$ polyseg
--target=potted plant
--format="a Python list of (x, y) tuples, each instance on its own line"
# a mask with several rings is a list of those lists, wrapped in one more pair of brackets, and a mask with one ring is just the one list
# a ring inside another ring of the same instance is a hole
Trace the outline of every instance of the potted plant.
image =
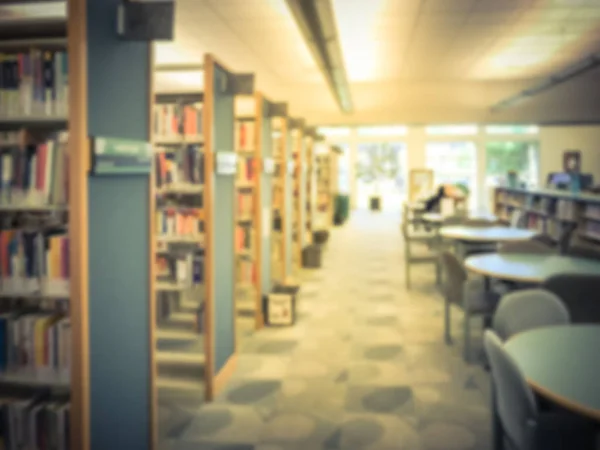
[(382, 183), (387, 180), (393, 180), (397, 178), (399, 171), (399, 166), (397, 149), (392, 147), (387, 143), (380, 144), (374, 144), (362, 149), (361, 156), (357, 165), (357, 178), (367, 184), (372, 186), (372, 193), (369, 199), (369, 208), (373, 211), (378, 211), (382, 209)]

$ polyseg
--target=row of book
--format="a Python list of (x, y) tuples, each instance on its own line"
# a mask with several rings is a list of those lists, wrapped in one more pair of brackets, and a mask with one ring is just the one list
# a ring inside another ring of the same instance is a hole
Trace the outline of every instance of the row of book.
[(0, 292), (9, 295), (41, 293), (43, 295), (66, 295), (69, 291), (69, 239), (65, 232), (32, 232), (20, 230), (0, 230)]
[(541, 216), (531, 214), (527, 216), (526, 225), (525, 223), (527, 229), (536, 231), (537, 233), (548, 236), (555, 240), (558, 240), (562, 234), (562, 227), (561, 223), (553, 219)]
[(235, 146), (236, 150), (241, 151), (251, 151), (255, 150), (256, 143), (255, 142), (255, 123), (251, 121), (236, 121), (235, 126), (235, 131), (234, 138)]
[(204, 184), (204, 155), (199, 145), (187, 145), (181, 152), (171, 153), (163, 152), (156, 154), (156, 182), (158, 187), (173, 184), (187, 183), (188, 184)]
[(594, 219), (592, 220), (600, 221), (600, 204), (587, 204), (585, 210), (585, 217), (589, 219)]
[(68, 450), (70, 446), (69, 438), (70, 434), (70, 406), (68, 402), (52, 401), (38, 397), (21, 398), (12, 396), (0, 399), (0, 448), (7, 450), (22, 450), (26, 449), (47, 450)]
[(153, 131), (155, 137), (172, 138), (183, 135), (188, 136), (197, 136), (203, 134), (203, 107), (202, 103), (196, 103), (192, 104), (155, 104), (153, 112)]
[(237, 217), (240, 218), (251, 217), (254, 212), (254, 194), (250, 193), (239, 192), (237, 195), (237, 206), (238, 204), (237, 213)]
[(236, 263), (236, 283), (241, 284), (252, 284), (256, 283), (257, 279), (257, 274), (256, 265), (253, 261), (240, 259)]
[(600, 241), (600, 221), (586, 221), (586, 222), (583, 226), (582, 233), (586, 236)]
[(254, 182), (256, 178), (257, 174), (256, 165), (256, 161), (252, 158), (238, 158), (238, 165), (237, 178), (240, 183), (245, 184)]
[(202, 226), (201, 210), (192, 208), (179, 208), (173, 207), (161, 209), (156, 211), (157, 226), (156, 230), (159, 235), (168, 236), (197, 236), (201, 234), (203, 229)]
[(168, 257), (157, 255), (155, 260), (156, 264), (156, 272), (158, 277), (168, 277), (171, 282), (173, 282), (179, 286), (190, 287), (204, 283), (204, 274), (205, 260), (203, 252), (191, 252), (175, 257)]
[(239, 252), (249, 250), (253, 248), (254, 234), (254, 230), (249, 227), (236, 226), (235, 235), (235, 250)]
[(51, 379), (57, 376), (65, 380), (69, 379), (71, 360), (71, 327), (69, 318), (57, 314), (11, 312), (0, 315), (0, 374), (27, 375), (40, 380)]
[(68, 203), (68, 136), (67, 132), (59, 133), (40, 143), (35, 143), (34, 137), (24, 131), (4, 133), (0, 142), (0, 205), (21, 205), (25, 206), (62, 205)]
[(68, 54), (64, 51), (44, 51), (37, 49), (32, 49), (28, 52), (10, 53), (0, 53), (0, 117), (39, 116), (66, 116), (68, 109), (69, 87), (68, 64)]

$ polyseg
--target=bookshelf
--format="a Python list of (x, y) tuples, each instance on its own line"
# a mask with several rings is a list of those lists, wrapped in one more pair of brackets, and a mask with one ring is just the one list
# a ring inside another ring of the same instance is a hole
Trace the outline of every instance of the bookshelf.
[(260, 275), (261, 247), (259, 243), (262, 201), (262, 182), (260, 174), (260, 165), (262, 141), (262, 97), (260, 93), (250, 95), (238, 96), (235, 100), (235, 133), (234, 148), (237, 155), (238, 166), (236, 183), (235, 240), (236, 259), (235, 264), (235, 295), (236, 325), (238, 329), (238, 338), (242, 338), (262, 326), (262, 310), (260, 306), (260, 294), (261, 284)]
[(291, 281), (292, 239), (292, 187), (294, 168), (293, 156), (291, 150), (291, 136), (289, 130), (287, 114), (287, 106), (282, 105), (279, 111), (274, 113), (272, 119), (272, 144), (275, 167), (273, 182), (273, 190), (272, 213), (273, 217), (272, 232), (272, 284), (278, 286), (288, 285)]
[[(197, 80), (193, 88), (155, 92), (155, 109), (152, 119), (155, 147), (156, 203), (159, 207), (154, 221), (157, 231), (155, 238), (156, 258), (155, 270), (157, 297), (155, 304), (157, 320), (155, 325), (156, 341), (157, 388), (169, 397), (175, 396), (188, 404), (190, 400), (211, 401), (224, 385), (236, 366), (236, 341), (234, 293), (236, 254), (236, 195), (239, 189), (235, 177), (237, 161), (236, 142), (235, 98), (239, 95), (247, 95), (253, 91), (253, 75), (235, 75), (213, 56), (209, 54), (203, 57), (203, 64), (195, 66), (154, 66), (156, 74), (186, 71)], [(238, 217), (242, 221), (253, 221), (252, 215)], [(162, 183), (159, 177), (165, 177), (168, 183)]]
[(303, 162), (304, 180), (303, 189), (305, 190), (304, 195), (304, 220), (302, 223), (302, 247), (303, 249), (312, 244), (313, 240), (313, 235), (312, 235), (315, 218), (315, 197), (316, 191), (315, 168), (315, 146), (316, 132), (314, 128), (306, 128), (304, 139), (304, 158)]
[(315, 173), (316, 181), (316, 220), (315, 231), (327, 231), (331, 227), (333, 218), (333, 170), (336, 154), (333, 149), (321, 141), (316, 147), (315, 164), (316, 169)]
[(293, 165), (292, 190), (292, 207), (291, 222), (292, 244), (292, 276), (297, 277), (302, 266), (302, 251), (304, 247), (303, 242), (304, 236), (306, 183), (305, 182), (305, 161), (304, 119), (290, 119), (289, 124)]
[[(154, 309), (154, 363), (156, 399), (158, 403), (184, 397), (187, 403), (202, 404), (212, 383), (205, 370), (207, 355), (211, 350), (206, 348), (207, 341), (203, 334), (206, 327), (205, 245), (206, 237), (204, 230), (206, 216), (204, 206), (205, 165), (204, 140), (204, 72), (200, 66), (192, 74), (197, 77), (198, 86), (185, 92), (154, 91), (150, 130), (154, 153), (153, 188), (154, 217), (152, 217), (154, 265), (153, 275), (155, 296)], [(155, 68), (156, 76), (179, 72), (178, 67), (160, 66)], [(158, 430), (161, 435), (167, 430)]]
[[(14, 68), (14, 78), (0, 80), (0, 164), (2, 168), (2, 185), (0, 189), (0, 260), (1, 264), (0, 293), (2, 308), (0, 315), (0, 336), (4, 349), (0, 354), (0, 390), (4, 399), (3, 420), (30, 427), (32, 432), (24, 435), (26, 445), (33, 444), (34, 437), (55, 434), (59, 448), (89, 449), (87, 305), (87, 226), (81, 219), (87, 217), (87, 173), (86, 156), (79, 150), (87, 145), (87, 124), (81, 118), (87, 115), (86, 96), (82, 89), (86, 73), (79, 55), (86, 50), (79, 38), (84, 31), (76, 18), (81, 17), (80, 2), (69, 3), (69, 17), (63, 4), (60, 16), (50, 23), (45, 16), (36, 13), (35, 5), (0, 5), (0, 66), (5, 71)], [(51, 98), (36, 96), (33, 92), (42, 92), (42, 84), (33, 77), (31, 64), (50, 69), (54, 78), (45, 80), (47, 90), (56, 94)], [(11, 8), (20, 7), (21, 17), (6, 22), (5, 14)], [(15, 438), (13, 430), (4, 426), (0, 438), (4, 443)], [(53, 420), (53, 428), (42, 421), (47, 418)], [(17, 66), (25, 61), (29, 63), (20, 71)], [(51, 352), (45, 355), (44, 346), (49, 346)], [(18, 349), (10, 353), (7, 348)]]
[(503, 222), (510, 223), (514, 213), (522, 216), (524, 225), (529, 229), (533, 229), (546, 236), (556, 243), (562, 242), (564, 236), (574, 233), (578, 239), (582, 240), (592, 246), (600, 246), (600, 195), (588, 194), (575, 194), (565, 191), (545, 189), (534, 190), (516, 189), (500, 187), (495, 190), (494, 199), (495, 213)]

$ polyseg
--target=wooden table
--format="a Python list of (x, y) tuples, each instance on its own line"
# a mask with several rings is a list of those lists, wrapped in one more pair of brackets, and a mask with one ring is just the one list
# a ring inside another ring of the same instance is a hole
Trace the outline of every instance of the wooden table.
[(505, 345), (506, 350), (515, 360), (531, 387), (542, 396), (578, 414), (600, 422), (600, 361), (598, 357), (598, 343), (600, 343), (600, 325), (568, 325), (540, 328), (518, 334), (508, 340)]
[(488, 277), (509, 281), (538, 284), (555, 275), (566, 273), (592, 275), (600, 275), (600, 261), (567, 256), (551, 256), (540, 254), (503, 254), (494, 253), (471, 256), (465, 260), (465, 267), (470, 271)]
[(440, 233), (443, 238), (469, 243), (489, 243), (512, 242), (528, 240), (534, 237), (537, 233), (530, 230), (495, 226), (482, 228), (463, 226), (449, 226), (441, 228)]

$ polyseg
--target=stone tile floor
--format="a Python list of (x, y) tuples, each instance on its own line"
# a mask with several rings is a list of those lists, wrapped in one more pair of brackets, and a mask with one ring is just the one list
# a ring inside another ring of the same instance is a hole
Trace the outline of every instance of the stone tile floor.
[[(304, 274), (298, 301), (298, 323), (291, 328), (267, 328), (246, 339), (240, 349), (237, 371), (224, 392), (212, 403), (195, 410), (170, 405), (161, 407), (161, 419), (171, 424), (161, 448), (167, 450), (245, 450), (310, 450), (315, 449), (364, 450), (484, 450), (490, 448), (489, 377), (480, 365), (463, 363), (460, 345), (446, 346), (443, 341), (443, 303), (435, 288), (433, 268), (425, 265), (415, 268), (411, 292), (404, 288), (402, 246), (397, 217), (380, 213), (356, 212), (346, 226), (333, 230), (324, 257), (322, 269)], [(456, 342), (460, 342), (460, 313), (455, 313)], [(482, 326), (473, 320), (475, 342)]]

